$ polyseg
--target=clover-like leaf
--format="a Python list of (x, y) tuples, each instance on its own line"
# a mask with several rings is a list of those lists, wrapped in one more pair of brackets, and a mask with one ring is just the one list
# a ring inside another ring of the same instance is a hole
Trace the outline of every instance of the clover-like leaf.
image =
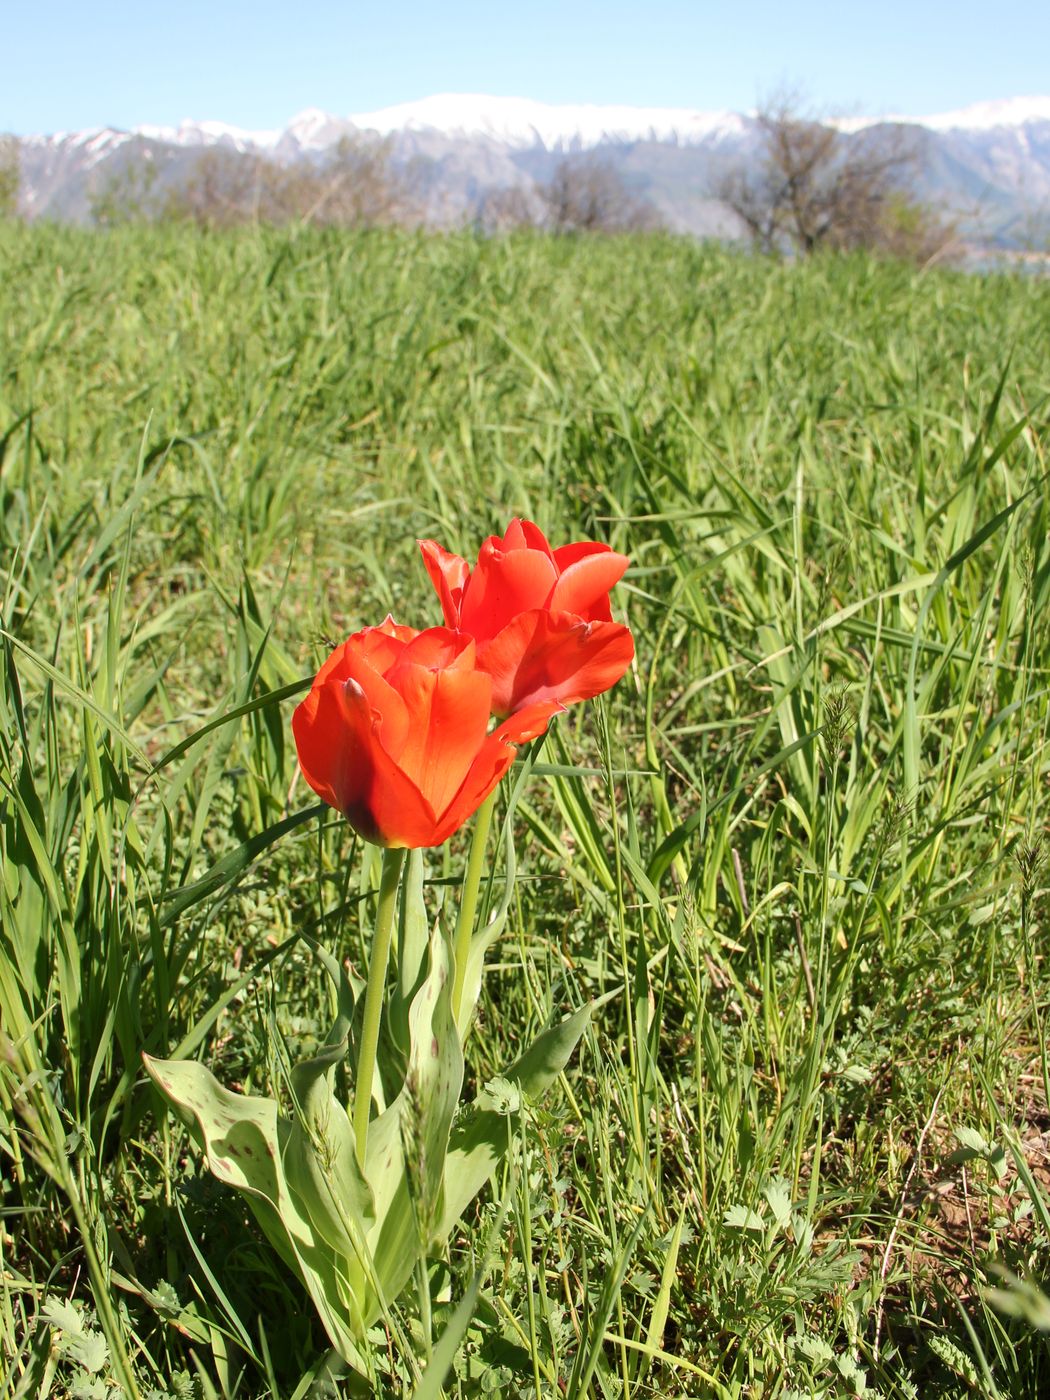
[(743, 1204), (738, 1203), (728, 1208), (723, 1217), (723, 1223), (727, 1228), (756, 1232), (762, 1232), (767, 1227), (763, 1217)]

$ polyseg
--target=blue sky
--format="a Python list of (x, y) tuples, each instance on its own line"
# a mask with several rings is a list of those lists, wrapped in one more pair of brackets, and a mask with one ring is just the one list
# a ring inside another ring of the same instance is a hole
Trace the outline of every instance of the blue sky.
[(732, 6), (727, 1), (534, 0), (529, 6), (490, 0), (308, 0), (304, 3), (169, 0), (169, 4), (71, 0), (10, 0), (0, 27), (0, 131), (36, 132), (211, 118), (251, 128), (280, 127), (307, 106), (345, 115), (447, 91), (522, 96), (550, 102), (597, 102), (744, 109), (785, 83), (803, 89), (815, 107), (834, 112), (928, 114), (988, 99), (1050, 93), (1050, 3), (1046, 0), (953, 0), (885, 0), (878, 4), (846, 0), (759, 0)]

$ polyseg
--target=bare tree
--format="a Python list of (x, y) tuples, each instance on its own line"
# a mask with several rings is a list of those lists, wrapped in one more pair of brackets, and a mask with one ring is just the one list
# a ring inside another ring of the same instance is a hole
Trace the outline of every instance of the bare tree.
[(300, 216), (307, 222), (368, 227), (417, 222), (420, 216), (418, 204), (411, 191), (411, 169), (398, 170), (392, 161), (389, 143), (353, 140), (344, 136), (316, 174), (317, 195)]
[(160, 214), (163, 220), (186, 220), (207, 228), (231, 227), (258, 218), (262, 195), (263, 175), (260, 158), (217, 146), (204, 151), (197, 157), (187, 178), (168, 190)]
[(487, 191), (477, 215), (477, 228), (485, 234), (499, 234), (521, 228), (538, 227), (543, 224), (545, 207), (534, 189), (527, 189), (520, 186), (510, 186)]
[(323, 163), (283, 165), (265, 156), (216, 147), (201, 154), (188, 180), (169, 193), (163, 212), (166, 218), (187, 219), (207, 227), (226, 227), (252, 222), (283, 224), (292, 222), (361, 227), (414, 222), (419, 215), (410, 188), (410, 172), (395, 170), (387, 144), (343, 139)]
[(549, 181), (537, 187), (544, 209), (544, 224), (558, 232), (624, 232), (652, 230), (663, 226), (659, 214), (651, 204), (635, 195), (628, 189), (618, 171), (607, 161), (589, 156), (571, 156), (559, 163)]
[(850, 134), (800, 112), (796, 98), (782, 95), (759, 109), (758, 121), (764, 140), (764, 160), (756, 175), (738, 169), (723, 180), (717, 194), (741, 220), (756, 245), (770, 253), (788, 248), (805, 255), (821, 248), (847, 249), (867, 248), (927, 262), (953, 244), (954, 231), (947, 222), (914, 199), (909, 189), (917, 167), (917, 154), (903, 127), (885, 125)]
[(18, 211), (18, 201), (21, 179), (20, 144), (17, 137), (10, 135), (0, 135), (0, 218), (14, 218)]

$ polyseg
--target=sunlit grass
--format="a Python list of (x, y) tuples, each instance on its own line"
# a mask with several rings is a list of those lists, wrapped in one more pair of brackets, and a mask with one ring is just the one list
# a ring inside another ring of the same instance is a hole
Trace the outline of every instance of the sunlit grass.
[[(302, 1394), (324, 1365), (324, 1341), (302, 1293), (234, 1200), (209, 1180), (143, 1077), (140, 1052), (201, 1057), (228, 1083), (279, 1094), (284, 1056), (311, 1047), (331, 1011), (298, 936), (309, 932), (361, 967), (379, 868), (296, 779), (289, 710), (330, 640), (393, 613), (421, 627), (439, 619), (413, 540), (432, 535), (466, 555), (515, 513), (535, 517), (553, 541), (600, 537), (633, 558), (617, 602), (637, 636), (636, 670), (604, 703), (565, 716), (535, 759), (511, 829), (519, 881), (467, 1070), (479, 1088), (552, 1013), (612, 991), (561, 1086), (532, 1125), (543, 1147), (499, 1182), (434, 1279), (436, 1339), (483, 1270), (447, 1394), (778, 1396), (878, 1394), (1041, 1396), (1050, 1382), (1046, 1336), (987, 1300), (990, 1256), (1038, 1286), (1050, 1260), (1046, 936), (1050, 555), (1046, 450), (1050, 285), (846, 261), (783, 267), (677, 241), (194, 233), (0, 228), (0, 546), (4, 666), (0, 697), (0, 1266), (4, 1361), (14, 1393)], [(453, 868), (436, 852), (429, 873), (435, 910)], [(412, 1390), (386, 1347), (390, 1395)], [(410, 1294), (396, 1327), (420, 1341)]]

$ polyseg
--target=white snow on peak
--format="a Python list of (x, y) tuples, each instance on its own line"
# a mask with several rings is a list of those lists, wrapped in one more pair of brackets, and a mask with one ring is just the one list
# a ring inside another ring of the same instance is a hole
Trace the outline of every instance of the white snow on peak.
[[(385, 136), (401, 132), (435, 131), (451, 137), (483, 138), (521, 149), (541, 144), (550, 149), (595, 146), (604, 141), (656, 141), (686, 144), (721, 141), (746, 133), (755, 115), (684, 108), (581, 104), (553, 105), (525, 98), (464, 94), (440, 94), (364, 113), (341, 117), (312, 107), (294, 117), (285, 130), (247, 130), (223, 122), (182, 120), (177, 126), (139, 125), (131, 133), (102, 128), (25, 138), (31, 146), (88, 147), (94, 161), (108, 150), (136, 136), (189, 148), (223, 145), (242, 151), (323, 151), (355, 129)], [(895, 114), (838, 118), (830, 124), (851, 133), (879, 123), (910, 123), (938, 131), (978, 132), (1013, 129), (1021, 134), (1028, 124), (1050, 122), (1050, 95), (982, 102), (965, 108), (924, 117)]]
[(999, 128), (1020, 128), (1032, 123), (1050, 122), (1050, 95), (1012, 98), (977, 103), (964, 108), (925, 116), (910, 116), (896, 113), (877, 117), (868, 116), (844, 118), (835, 121), (834, 125), (845, 131), (858, 131), (880, 123), (901, 123), (921, 126), (934, 131), (989, 131)]
[(74, 152), (80, 168), (87, 169), (93, 167), (113, 151), (131, 139), (129, 134), (112, 128), (93, 127), (79, 132), (62, 131), (47, 136), (37, 135), (19, 138), (20, 142), (30, 149), (41, 149), (54, 151), (67, 155)]
[(965, 108), (924, 118), (922, 124), (936, 130), (964, 129), (969, 130), (987, 130), (999, 127), (1016, 127), (1035, 122), (1050, 122), (1050, 96), (1013, 98), (979, 103)]
[(592, 147), (604, 140), (649, 140), (690, 142), (738, 134), (746, 124), (740, 115), (726, 111), (703, 111), (681, 108), (648, 108), (619, 105), (552, 105), (528, 99), (469, 94), (440, 94), (414, 102), (404, 103), (366, 113), (352, 114), (349, 119), (355, 127), (385, 135), (404, 130), (414, 131), (435, 130), (451, 136), (482, 136), (511, 146), (526, 147), (539, 142), (548, 147), (571, 143)]
[(296, 115), (291, 121), (283, 134), (294, 139), (300, 149), (323, 149), (333, 144), (346, 135), (351, 123), (347, 118), (339, 117), (317, 108), (308, 108)]
[(31, 144), (65, 145), (69, 147), (97, 149), (108, 142), (120, 143), (127, 135), (113, 128), (103, 127), (92, 127), (78, 131), (61, 131), (47, 135), (37, 135), (18, 139)]
[(250, 131), (217, 121), (193, 121), (185, 118), (176, 128), (146, 124), (134, 127), (134, 134), (150, 139), (187, 147), (211, 145), (220, 143), (231, 145), (240, 150), (252, 148), (267, 148), (275, 145), (282, 134), (278, 131)]

